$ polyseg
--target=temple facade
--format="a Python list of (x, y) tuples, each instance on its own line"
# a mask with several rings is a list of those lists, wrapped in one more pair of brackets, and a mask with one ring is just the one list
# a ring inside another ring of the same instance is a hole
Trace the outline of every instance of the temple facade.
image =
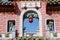
[(41, 0), (16, 0), (12, 1), (10, 0), (7, 2), (0, 2), (0, 33), (11, 33), (15, 38), (16, 34), (18, 37), (26, 36), (30, 36), (32, 33), (33, 36), (37, 36), (48, 37), (60, 37), (59, 34), (60, 36), (60, 1), (55, 1)]

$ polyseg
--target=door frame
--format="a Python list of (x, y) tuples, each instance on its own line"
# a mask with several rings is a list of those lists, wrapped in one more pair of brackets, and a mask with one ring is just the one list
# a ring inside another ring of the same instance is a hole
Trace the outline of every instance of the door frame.
[[(47, 35), (47, 26), (46, 21), (49, 19), (50, 19), (54, 20), (54, 31), (52, 32), (56, 32), (55, 22), (55, 19), (54, 18), (46, 18), (45, 20), (46, 32), (46, 37)], [(50, 33), (50, 35), (51, 35), (51, 34)]]
[(40, 11), (35, 9), (36, 8), (28, 8), (30, 9), (24, 10), (22, 11), (20, 15), (20, 22), (19, 29), (20, 27), (19, 31), (20, 29), (19, 36), (20, 37), (24, 36), (23, 35), (23, 17), (24, 13), (30, 10), (34, 11), (38, 14), (39, 20), (39, 33), (38, 31), (37, 36), (43, 36), (42, 33), (42, 16)]

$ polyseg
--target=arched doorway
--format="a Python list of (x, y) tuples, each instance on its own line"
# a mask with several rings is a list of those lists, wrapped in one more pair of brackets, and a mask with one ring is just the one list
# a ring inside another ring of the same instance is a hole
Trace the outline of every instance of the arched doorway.
[(37, 33), (39, 29), (39, 19), (38, 14), (34, 11), (30, 10), (26, 12), (25, 12), (23, 16), (23, 37), (25, 34), (25, 36), (33, 34), (31, 35), (33, 35)]
[[(36, 30), (34, 31), (36, 34), (33, 35), (38, 36), (42, 36), (42, 16), (40, 12), (41, 11), (39, 11), (35, 9), (28, 9), (26, 10), (25, 10), (21, 13), (20, 18), (20, 35), (18, 36), (22, 37), (24, 33), (23, 31), (24, 25), (24, 20), (25, 16), (24, 15), (30, 14), (29, 11), (31, 11), (33, 13), (38, 15), (38, 16), (37, 20), (40, 21), (36, 23), (38, 23), (38, 27), (39, 29), (37, 31), (39, 32), (36, 32)], [(28, 33), (28, 30), (27, 32), (25, 33)], [(30, 29), (29, 31), (31, 31), (32, 32)], [(25, 18), (25, 20), (26, 20), (26, 19)], [(28, 18), (28, 20), (29, 20), (29, 19)], [(34, 20), (34, 19), (33, 18), (33, 20)], [(32, 23), (31, 24), (32, 26)], [(25, 24), (25, 26), (26, 26), (26, 25)], [(35, 29), (36, 29), (36, 28), (35, 27)], [(27, 29), (26, 28), (26, 30), (27, 30)]]

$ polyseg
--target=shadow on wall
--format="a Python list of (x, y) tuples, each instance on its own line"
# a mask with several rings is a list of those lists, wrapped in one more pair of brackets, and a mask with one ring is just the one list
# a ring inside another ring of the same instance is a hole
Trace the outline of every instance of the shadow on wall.
[(21, 12), (19, 8), (18, 7), (17, 2), (15, 7), (16, 9), (15, 10), (16, 14), (20, 16)]

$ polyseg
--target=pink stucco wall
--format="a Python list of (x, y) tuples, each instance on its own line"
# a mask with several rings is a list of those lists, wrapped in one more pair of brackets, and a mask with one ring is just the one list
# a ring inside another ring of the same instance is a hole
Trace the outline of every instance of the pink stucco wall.
[(16, 24), (17, 25), (15, 25), (17, 30), (19, 30), (19, 15), (18, 14), (10, 13), (0, 13), (0, 32), (7, 32), (7, 26), (8, 20), (15, 20)]
[(49, 19), (49, 18), (54, 20), (54, 24), (55, 32), (60, 32), (60, 11), (56, 12), (58, 11), (52, 12), (52, 14), (51, 15), (47, 14), (46, 11), (46, 7), (47, 3), (45, 2), (41, 2), (41, 6), (42, 5), (40, 9), (39, 10), (41, 11), (42, 17), (42, 24), (43, 36), (46, 36), (46, 20)]
[[(16, 22), (16, 29), (18, 30), (18, 34), (20, 32), (19, 29), (20, 25), (19, 27), (20, 23), (19, 25), (20, 21), (20, 15), (22, 11), (23, 11), (25, 10), (20, 7), (20, 2), (17, 2), (17, 6), (16, 9), (17, 11), (15, 15), (15, 13), (11, 14), (13, 13), (6, 13), (8, 12), (4, 13), (2, 13), (4, 12), (0, 13), (0, 32), (6, 32), (7, 30), (7, 21), (10, 20), (15, 20)], [(44, 2), (41, 1), (41, 8), (39, 8), (40, 13), (41, 11), (42, 19), (42, 32), (43, 36), (46, 36), (46, 19), (50, 18), (54, 19), (55, 23), (54, 21), (55, 25), (55, 28), (56, 32), (60, 32), (60, 13), (59, 15), (60, 12), (56, 13), (58, 12), (53, 12), (52, 15), (50, 15), (46, 14), (46, 4), (48, 3)], [(18, 11), (18, 9), (19, 9), (19, 10)]]

